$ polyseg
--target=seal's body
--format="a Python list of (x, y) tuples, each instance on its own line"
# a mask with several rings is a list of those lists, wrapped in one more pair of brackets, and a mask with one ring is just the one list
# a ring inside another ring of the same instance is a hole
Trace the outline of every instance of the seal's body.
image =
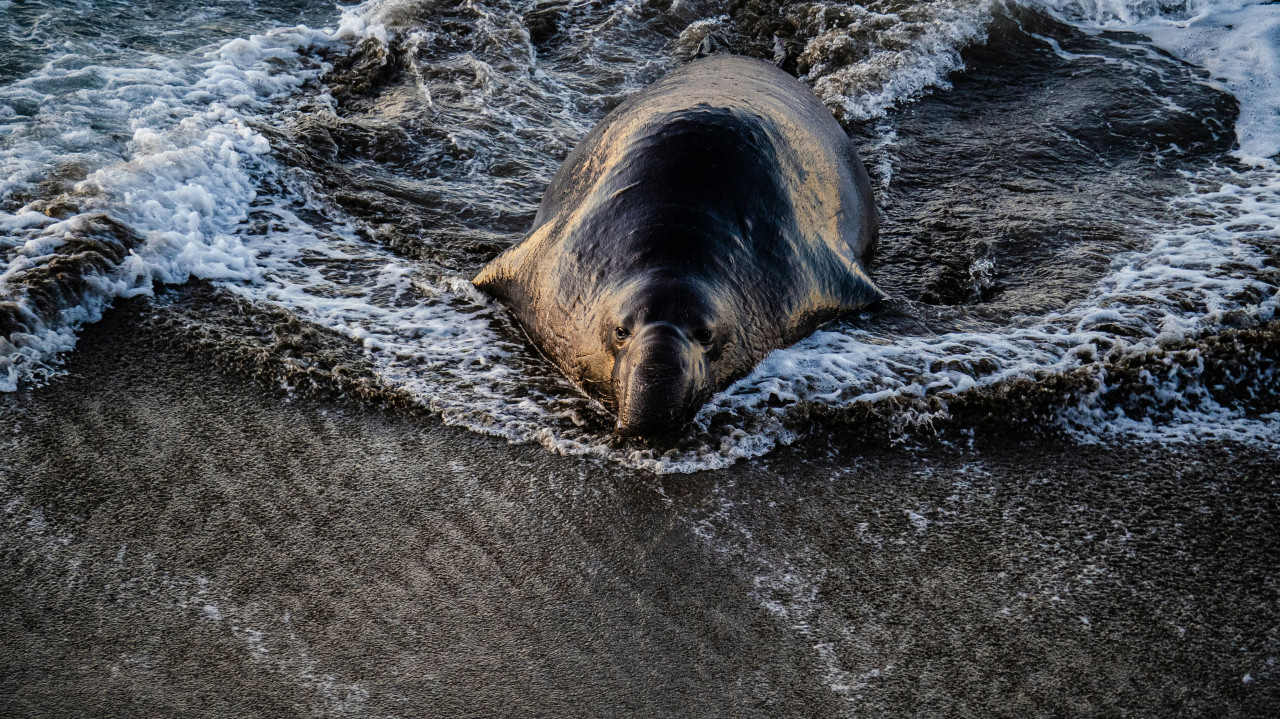
[(473, 282), (514, 309), (531, 339), (569, 378), (616, 413), (619, 435), (661, 434), (680, 429), (716, 391), (750, 372), (770, 351), (801, 339), (822, 323), (883, 297), (861, 268), (877, 237), (877, 215), (867, 175), (849, 137), (805, 85), (769, 64), (741, 56), (717, 55), (687, 64), (615, 108), (569, 155), (544, 196), (530, 236), (492, 261)]

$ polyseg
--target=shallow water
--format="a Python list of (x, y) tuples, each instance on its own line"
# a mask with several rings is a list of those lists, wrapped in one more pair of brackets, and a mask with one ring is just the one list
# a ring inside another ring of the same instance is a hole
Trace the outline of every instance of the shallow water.
[(1280, 496), (1274, 451), (1221, 440), (1166, 447), (1138, 441), (1093, 447), (977, 436), (972, 446), (880, 447), (855, 440), (839, 425), (759, 459), (696, 475), (657, 476), (598, 459), (556, 456), (536, 445), (514, 445), (458, 428), (331, 400), (285, 400), (214, 366), (226, 342), (192, 354), (144, 317), (189, 311), (129, 301), (89, 328), (57, 381), (0, 398), (0, 716), (93, 716), (503, 717), (829, 717), (1226, 716), (1270, 718), (1278, 701)]
[[(739, 2), (374, 2), (341, 9), (322, 3), (216, 3), (193, 15), (175, 4), (0, 4), (7, 44), (0, 62), (0, 390), (41, 382), (56, 372), (81, 327), (118, 298), (150, 293), (180, 303), (170, 288), (195, 280), (353, 344), (371, 368), (370, 385), (474, 431), (663, 472), (721, 467), (792, 441), (815, 421), (874, 428), (889, 442), (937, 431), (982, 432), (990, 416), (1090, 441), (1137, 433), (1179, 443), (1210, 435), (1270, 444), (1275, 436), (1280, 185), (1273, 118), (1280, 94), (1270, 82), (1280, 10), (1276, 5), (890, 2), (868, 4)], [(581, 396), (529, 347), (507, 312), (468, 285), (477, 268), (526, 232), (545, 184), (574, 143), (619, 100), (685, 60), (711, 31), (742, 52), (770, 58), (782, 46), (785, 67), (809, 83), (860, 143), (884, 214), (882, 242), (870, 272), (893, 300), (778, 352), (704, 408), (688, 438), (672, 448), (616, 443), (604, 410)], [(220, 327), (219, 310), (184, 315), (196, 329)], [(296, 345), (267, 350), (308, 360), (305, 332)], [(1255, 54), (1221, 53), (1247, 31)]]

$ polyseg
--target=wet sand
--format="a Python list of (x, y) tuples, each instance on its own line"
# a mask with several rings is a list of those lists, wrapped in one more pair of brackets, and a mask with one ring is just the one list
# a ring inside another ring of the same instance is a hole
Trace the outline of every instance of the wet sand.
[(566, 458), (357, 402), (288, 398), (254, 380), (219, 368), (216, 355), (179, 349), (161, 324), (138, 322), (147, 307), (135, 303), (87, 329), (63, 376), (44, 387), (0, 397), (0, 637), (0, 716), (440, 716), (684, 716), (1265, 717), (1280, 704), (1280, 460), (1264, 450), (1214, 443), (1191, 446), (1076, 446), (1061, 440), (1002, 445), (997, 438), (898, 448), (858, 443), (839, 427), (817, 431), (794, 446), (724, 471), (661, 478), (589, 459)]

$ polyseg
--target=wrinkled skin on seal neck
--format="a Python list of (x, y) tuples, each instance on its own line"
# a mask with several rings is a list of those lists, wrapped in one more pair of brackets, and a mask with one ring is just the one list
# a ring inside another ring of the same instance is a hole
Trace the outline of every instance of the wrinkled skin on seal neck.
[(828, 112), (800, 82), (762, 62), (734, 56), (717, 56), (689, 64), (616, 108), (567, 158), (545, 196), (528, 239), (494, 259), (474, 282), (512, 307), (533, 341), (570, 379), (617, 414), (617, 434), (652, 436), (678, 431), (716, 391), (748, 373), (769, 351), (798, 341), (823, 322), (882, 298), (859, 264), (875, 242), (876, 214), (866, 174), (850, 142)]

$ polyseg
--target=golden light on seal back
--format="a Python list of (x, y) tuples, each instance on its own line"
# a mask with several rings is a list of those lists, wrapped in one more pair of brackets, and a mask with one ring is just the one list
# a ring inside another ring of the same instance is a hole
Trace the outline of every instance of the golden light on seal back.
[(884, 297), (862, 269), (877, 236), (877, 214), (865, 168), (847, 134), (806, 86), (770, 64), (742, 56), (716, 55), (687, 64), (615, 108), (569, 155), (546, 191), (529, 237), (495, 258), (473, 281), (513, 309), (532, 340), (573, 381), (616, 413), (618, 435), (659, 435), (679, 430), (715, 392), (750, 372), (769, 352), (805, 337), (820, 324)]

